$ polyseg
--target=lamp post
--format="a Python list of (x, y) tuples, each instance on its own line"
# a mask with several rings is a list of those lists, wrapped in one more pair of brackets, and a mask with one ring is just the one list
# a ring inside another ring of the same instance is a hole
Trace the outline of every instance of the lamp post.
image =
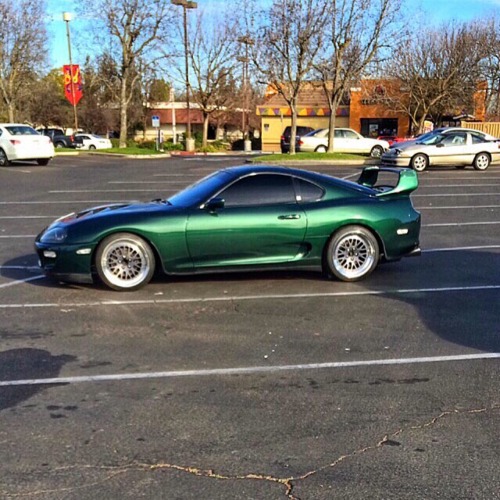
[(237, 57), (237, 60), (243, 63), (243, 81), (242, 88), (244, 96), (244, 108), (242, 114), (242, 129), (244, 141), (244, 152), (251, 152), (251, 142), (249, 139), (249, 129), (248, 108), (249, 107), (248, 90), (247, 86), (248, 82), (249, 50), (249, 46), (254, 45), (254, 40), (248, 35), (238, 37), (237, 41), (245, 45), (245, 56), (241, 56)]
[(187, 23), (187, 13), (188, 9), (197, 9), (197, 2), (189, 0), (171, 0), (172, 5), (180, 5), (183, 9), (183, 21), (184, 39), (185, 61), (185, 72), (186, 94), (187, 127), (186, 136), (186, 151), (194, 151), (194, 141), (191, 136), (191, 127), (190, 104), (190, 94), (189, 71), (188, 53), (189, 51), (188, 30)]
[(66, 24), (66, 28), (68, 44), (68, 48), (70, 67), (70, 74), (71, 80), (70, 84), (73, 103), (74, 117), (74, 123), (75, 127), (74, 134), (78, 133), (78, 123), (75, 93), (73, 66), (72, 58), (71, 45), (70, 29), (69, 24), (72, 19), (71, 13), (65, 12), (63, 14), (63, 19)]

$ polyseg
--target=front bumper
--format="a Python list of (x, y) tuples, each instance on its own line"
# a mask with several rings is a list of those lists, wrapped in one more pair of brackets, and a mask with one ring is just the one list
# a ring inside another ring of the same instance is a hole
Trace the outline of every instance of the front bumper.
[(84, 283), (93, 283), (92, 268), (92, 256), (94, 248), (88, 245), (60, 245), (46, 244), (36, 241), (35, 248), (39, 261), (39, 266), (48, 277), (61, 281)]
[(399, 167), (409, 167), (410, 163), (410, 159), (408, 158), (402, 157), (398, 157), (386, 156), (382, 155), (381, 160), (381, 161), (383, 165)]

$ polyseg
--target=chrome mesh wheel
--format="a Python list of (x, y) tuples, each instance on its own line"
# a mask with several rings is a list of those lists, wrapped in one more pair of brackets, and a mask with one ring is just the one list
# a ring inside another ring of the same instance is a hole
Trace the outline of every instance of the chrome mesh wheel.
[(148, 245), (140, 238), (133, 235), (112, 235), (104, 240), (99, 247), (96, 257), (96, 267), (99, 275), (106, 285), (116, 290), (129, 290), (136, 289), (146, 284), (151, 278), (154, 272), (154, 256)]
[(379, 256), (379, 250), (377, 241), (373, 234), (366, 228), (358, 226), (349, 226), (338, 231), (331, 239), (327, 249), (327, 265), (332, 274), (341, 280), (346, 281), (356, 281), (362, 279), (373, 271), (378, 264)]

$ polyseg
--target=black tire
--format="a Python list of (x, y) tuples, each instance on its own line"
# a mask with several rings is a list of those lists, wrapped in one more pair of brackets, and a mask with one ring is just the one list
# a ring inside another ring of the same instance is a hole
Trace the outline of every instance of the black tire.
[(370, 154), (370, 156), (374, 158), (379, 158), (382, 156), (383, 152), (383, 148), (380, 146), (375, 146), (371, 149)]
[(410, 165), (414, 170), (418, 172), (422, 172), (427, 169), (429, 165), (429, 161), (428, 157), (424, 154), (418, 153), (411, 160)]
[(482, 152), (483, 153), (478, 153), (474, 159), (473, 164), (474, 169), (482, 171), (486, 170), (489, 166), (491, 161), (490, 157), (488, 153)]
[(41, 166), (45, 166), (49, 164), (50, 159), (44, 158), (46, 159), (39, 159), (37, 160), (37, 164)]
[(6, 167), (10, 165), (11, 163), (8, 158), (6, 154), (3, 149), (0, 149), (0, 167)]
[(89, 146), (89, 150), (96, 150), (96, 146), (92, 144), (90, 145)]
[(378, 242), (372, 232), (361, 226), (352, 225), (343, 228), (334, 233), (327, 245), (325, 255), (325, 262), (328, 272), (341, 281), (351, 282), (363, 279), (373, 272), (378, 265), (380, 253)]
[(66, 145), (62, 142), (59, 141), (54, 143), (54, 147), (59, 149), (60, 148), (66, 147), (64, 146)]
[(327, 147), (323, 145), (320, 145), (316, 147), (315, 152), (326, 153), (327, 151)]
[(144, 286), (150, 281), (154, 274), (155, 270), (155, 259), (153, 251), (147, 242), (141, 238), (131, 233), (117, 233), (107, 237), (99, 244), (95, 257), (95, 264), (98, 276), (103, 283), (108, 287), (114, 290), (121, 291), (131, 291), (136, 290)]

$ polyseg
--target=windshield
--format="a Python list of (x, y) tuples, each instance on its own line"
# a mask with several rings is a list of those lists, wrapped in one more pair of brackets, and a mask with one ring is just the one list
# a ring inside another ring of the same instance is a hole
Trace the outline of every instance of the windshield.
[(208, 199), (232, 178), (232, 175), (226, 171), (219, 171), (213, 173), (206, 177), (194, 183), (178, 193), (169, 198), (167, 201), (171, 204), (178, 207), (187, 207), (199, 205)]

